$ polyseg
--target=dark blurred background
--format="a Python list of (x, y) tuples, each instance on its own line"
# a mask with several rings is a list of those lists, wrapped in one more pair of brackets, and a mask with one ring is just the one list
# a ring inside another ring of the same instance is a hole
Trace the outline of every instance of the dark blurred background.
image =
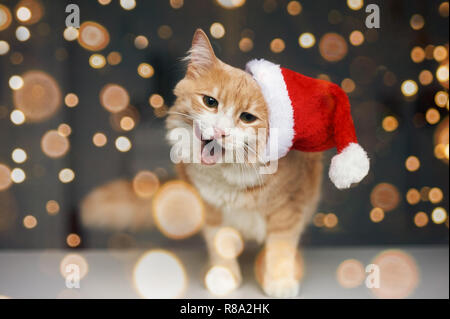
[[(90, 1), (2, 0), (0, 4), (0, 249), (145, 247), (153, 243), (170, 241), (154, 228), (142, 226), (150, 215), (138, 217), (143, 221), (138, 230), (87, 227), (81, 220), (81, 201), (96, 188), (117, 179), (132, 180), (140, 171), (153, 172), (162, 183), (175, 177), (165, 137), (164, 116), (174, 99), (172, 88), (183, 77), (184, 65), (180, 60), (188, 49), (195, 29), (201, 27), (208, 33), (218, 57), (231, 65), (243, 68), (251, 58), (264, 58), (309, 76), (321, 78), (340, 84), (349, 95), (360, 144), (369, 152), (372, 165), (370, 174), (359, 186), (339, 192), (324, 175), (322, 202), (302, 241), (308, 245), (448, 244), (449, 171), (448, 78), (449, 5), (447, 1), (370, 1), (380, 7), (380, 29), (368, 29), (365, 24), (367, 3), (360, 0), (323, 1), (253, 0), (163, 0), (159, 1), (107, 0)], [(81, 30), (66, 28), (66, 6), (71, 2), (80, 7)], [(128, 198), (126, 213), (133, 212), (136, 200)], [(127, 109), (116, 110), (123, 100)], [(332, 155), (332, 151), (326, 154), (325, 164)], [(187, 240), (198, 243), (198, 236)]]

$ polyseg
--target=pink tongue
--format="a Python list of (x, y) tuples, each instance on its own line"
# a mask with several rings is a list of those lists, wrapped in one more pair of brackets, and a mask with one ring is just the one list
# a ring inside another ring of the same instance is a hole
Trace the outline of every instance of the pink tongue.
[[(220, 153), (219, 147), (217, 147), (217, 144), (215, 148), (214, 147), (214, 142), (210, 142), (209, 144), (205, 145), (202, 149), (201, 159), (203, 164), (210, 165), (216, 164), (219, 159), (221, 154)], [(214, 149), (213, 153), (211, 156), (211, 150), (213, 150)]]

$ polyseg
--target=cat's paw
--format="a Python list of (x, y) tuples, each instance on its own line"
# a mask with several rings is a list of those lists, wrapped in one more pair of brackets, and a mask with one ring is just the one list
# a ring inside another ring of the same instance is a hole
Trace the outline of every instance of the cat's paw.
[(210, 268), (206, 274), (205, 279), (205, 284), (207, 289), (213, 294), (219, 296), (223, 296), (227, 295), (238, 288), (241, 282), (241, 278), (240, 274), (235, 274), (229, 267), (218, 265)]
[(262, 287), (264, 291), (268, 296), (276, 298), (292, 298), (298, 296), (300, 288), (300, 282), (292, 278), (280, 278), (276, 279), (269, 279), (265, 281)]

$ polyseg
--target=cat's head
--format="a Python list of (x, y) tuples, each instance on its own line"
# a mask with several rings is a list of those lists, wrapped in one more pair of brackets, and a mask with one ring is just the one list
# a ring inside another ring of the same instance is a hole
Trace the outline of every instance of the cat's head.
[[(186, 75), (175, 87), (176, 101), (169, 111), (167, 123), (169, 141), (175, 146), (190, 150), (192, 159), (192, 154), (197, 155), (200, 162), (206, 165), (216, 164), (218, 159), (217, 154), (221, 155), (219, 162), (230, 162), (229, 154), (233, 153), (232, 161), (259, 164), (266, 145), (269, 123), (267, 106), (258, 85), (249, 73), (220, 61), (215, 55), (207, 35), (201, 30), (197, 30), (194, 35), (191, 48), (186, 59), (188, 63)], [(173, 133), (181, 128), (188, 129), (191, 140), (176, 140)], [(180, 152), (180, 148), (173, 151)], [(180, 157), (186, 161), (185, 156)]]

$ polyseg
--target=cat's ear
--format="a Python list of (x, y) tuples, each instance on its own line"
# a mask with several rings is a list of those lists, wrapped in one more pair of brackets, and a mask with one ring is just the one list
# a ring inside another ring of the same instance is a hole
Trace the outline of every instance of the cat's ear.
[(217, 61), (217, 60), (210, 42), (207, 36), (203, 30), (197, 29), (195, 33), (192, 41), (192, 45), (190, 49), (186, 58), (189, 62), (187, 71), (188, 75), (196, 76), (200, 74), (204, 71), (210, 69)]

